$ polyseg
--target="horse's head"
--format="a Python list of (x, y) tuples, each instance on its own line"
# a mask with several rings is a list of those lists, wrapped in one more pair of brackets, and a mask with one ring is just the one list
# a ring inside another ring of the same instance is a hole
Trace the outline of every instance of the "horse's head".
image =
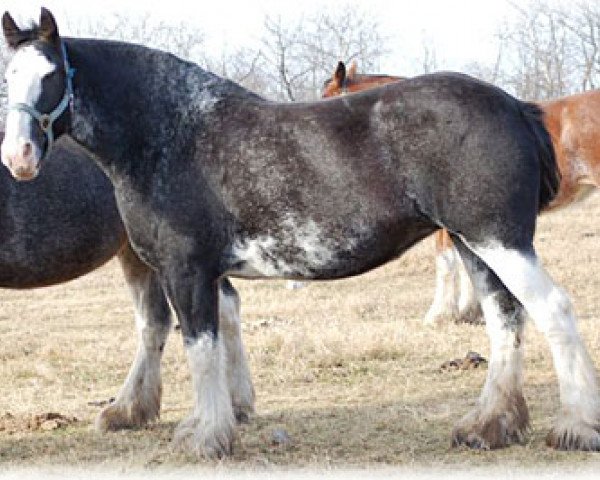
[(331, 79), (327, 80), (324, 85), (322, 96), (324, 98), (342, 95), (348, 93), (353, 93), (405, 79), (405, 77), (387, 75), (359, 74), (356, 73), (357, 65), (354, 60), (346, 74), (346, 68), (344, 63), (340, 61)]
[(351, 64), (347, 73), (345, 63), (340, 60), (333, 75), (333, 76), (325, 82), (323, 91), (322, 98), (326, 98), (341, 95), (347, 92), (348, 87), (355, 75), (357, 66), (355, 61)]
[(9, 169), (14, 177), (19, 180), (29, 180), (37, 176), (41, 162), (52, 147), (54, 140), (67, 131), (70, 124), (71, 79), (65, 51), (54, 17), (48, 10), (42, 8), (39, 25), (22, 31), (7, 11), (1, 19), (5, 41), (14, 54), (6, 69), (6, 80), (8, 88), (8, 111), (5, 127), (5, 135), (1, 150), (2, 161)]

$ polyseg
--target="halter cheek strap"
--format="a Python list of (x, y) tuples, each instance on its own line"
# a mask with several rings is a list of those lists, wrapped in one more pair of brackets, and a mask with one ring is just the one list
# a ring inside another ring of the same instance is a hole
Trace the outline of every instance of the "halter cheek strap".
[(69, 65), (67, 55), (66, 47), (63, 42), (61, 45), (64, 60), (64, 64), (66, 75), (66, 85), (64, 94), (58, 105), (49, 113), (41, 113), (33, 107), (24, 103), (16, 103), (9, 106), (9, 110), (15, 110), (27, 113), (33, 117), (38, 123), (40, 128), (47, 138), (47, 144), (46, 155), (51, 150), (54, 140), (53, 124), (64, 112), (70, 106), (73, 95), (72, 80), (75, 71)]

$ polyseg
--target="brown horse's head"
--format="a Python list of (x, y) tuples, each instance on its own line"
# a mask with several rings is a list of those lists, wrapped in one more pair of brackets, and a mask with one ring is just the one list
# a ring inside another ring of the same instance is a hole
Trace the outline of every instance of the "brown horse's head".
[(354, 60), (349, 68), (347, 74), (344, 62), (340, 61), (332, 77), (325, 82), (322, 95), (322, 98), (337, 96), (348, 93), (358, 92), (364, 90), (405, 79), (405, 77), (386, 75), (356, 74), (357, 65)]

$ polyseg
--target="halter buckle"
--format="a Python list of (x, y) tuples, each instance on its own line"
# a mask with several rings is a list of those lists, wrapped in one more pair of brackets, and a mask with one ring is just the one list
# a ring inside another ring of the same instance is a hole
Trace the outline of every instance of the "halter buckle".
[(52, 119), (50, 115), (48, 114), (41, 114), (38, 121), (41, 129), (45, 135), (52, 126)]

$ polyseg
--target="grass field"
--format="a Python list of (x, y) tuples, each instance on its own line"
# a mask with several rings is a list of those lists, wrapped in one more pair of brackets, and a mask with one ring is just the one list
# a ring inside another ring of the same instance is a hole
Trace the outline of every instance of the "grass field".
[[(541, 335), (531, 325), (527, 327), (525, 390), (533, 425), (526, 444), (488, 453), (449, 448), (452, 425), (473, 406), (485, 379), (486, 369), (441, 371), (440, 364), (474, 350), (488, 357), (488, 343), (483, 327), (464, 325), (423, 326), (422, 320), (433, 294), (433, 241), (428, 239), (397, 261), (359, 278), (316, 284), (290, 292), (281, 281), (235, 281), (242, 298), (243, 333), (257, 394), (257, 411), (249, 424), (241, 426), (233, 457), (219, 463), (239, 469), (274, 467), (340, 468), (390, 466), (411, 468), (534, 467), (589, 467), (600, 464), (599, 454), (556, 452), (545, 447), (544, 438), (558, 409), (558, 392), (549, 352)], [(142, 429), (101, 435), (91, 428), (102, 402), (115, 395), (126, 374), (136, 346), (131, 304), (116, 261), (87, 276), (57, 287), (26, 291), (0, 291), (0, 468), (55, 466), (134, 468), (213, 467), (214, 461), (200, 460), (170, 447), (174, 427), (192, 405), (188, 368), (179, 333), (174, 331), (168, 343), (163, 364), (164, 393), (161, 421)], [(582, 205), (541, 218), (536, 243), (549, 271), (573, 297), (582, 333), (596, 364), (600, 367), (600, 255), (598, 251), (600, 236), (600, 197), (592, 197)], [(289, 445), (274, 445), (271, 438), (275, 429), (285, 430), (291, 439)]]

